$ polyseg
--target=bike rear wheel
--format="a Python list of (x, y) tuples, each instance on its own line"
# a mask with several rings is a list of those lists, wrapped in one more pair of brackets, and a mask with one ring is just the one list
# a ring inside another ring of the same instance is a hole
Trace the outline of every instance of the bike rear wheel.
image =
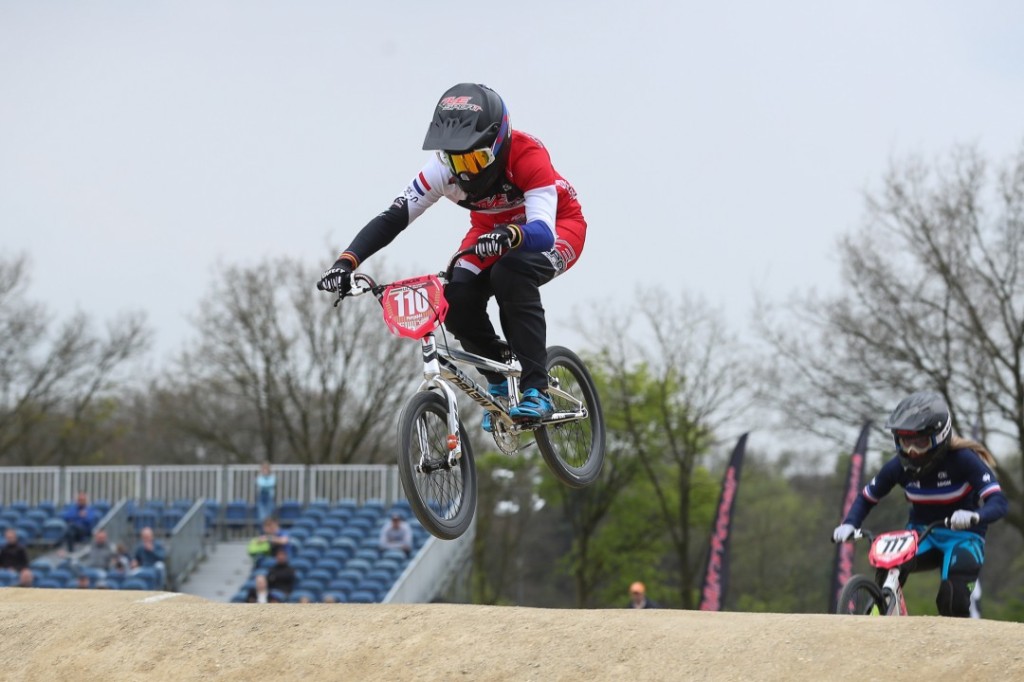
[(477, 483), (475, 465), (470, 442), (460, 422), (461, 457), (453, 467), (448, 465), (448, 404), (442, 396), (432, 391), (423, 391), (414, 395), (406, 405), (399, 419), (400, 454), (398, 460), (400, 477), (412, 510), (419, 521), (431, 534), (442, 539), (453, 539), (462, 535), (470, 526), (477, 503)]
[(861, 575), (854, 575), (845, 584), (838, 599), (837, 614), (844, 615), (886, 615), (886, 601), (881, 588), (871, 578)]
[[(605, 425), (596, 387), (584, 362), (572, 351), (559, 345), (548, 349), (547, 363), (550, 387), (549, 394), (557, 412), (576, 411), (578, 400), (587, 410), (587, 418), (548, 425), (535, 431), (536, 442), (544, 459), (554, 476), (569, 487), (582, 488), (594, 482), (599, 476), (605, 456)], [(560, 393), (571, 395), (572, 399)]]

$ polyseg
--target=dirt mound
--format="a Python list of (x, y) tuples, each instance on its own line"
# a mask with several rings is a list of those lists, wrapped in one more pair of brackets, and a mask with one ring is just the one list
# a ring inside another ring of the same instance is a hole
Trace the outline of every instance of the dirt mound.
[(562, 610), (439, 604), (397, 605), (257, 605), (223, 604), (177, 594), (1, 588), (0, 593), (0, 678), (7, 680), (253, 680), (257, 679), (348, 680), (725, 680), (1024, 679), (1024, 624), (925, 617), (894, 619), (801, 615), (717, 613), (670, 610)]

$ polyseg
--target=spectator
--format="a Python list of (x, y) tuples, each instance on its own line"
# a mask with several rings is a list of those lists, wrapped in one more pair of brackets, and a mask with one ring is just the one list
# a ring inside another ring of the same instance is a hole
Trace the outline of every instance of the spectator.
[(276, 498), (276, 476), (272, 473), (269, 461), (264, 461), (261, 465), (261, 469), (255, 480), (257, 516), (259, 522), (262, 523), (273, 514)]
[(158, 576), (158, 588), (163, 589), (166, 580), (165, 565), (166, 552), (162, 544), (155, 540), (152, 528), (144, 527), (140, 532), (140, 541), (133, 554), (131, 566), (133, 573), (144, 567), (151, 567), (156, 569)]
[(283, 548), (290, 553), (291, 548), (288, 535), (281, 529), (276, 517), (270, 516), (263, 521), (263, 533), (250, 541), (247, 550), (255, 562), (264, 556), (276, 556), (278, 550)]
[(29, 562), (29, 558), (26, 548), (20, 543), (20, 539), (15, 528), (7, 528), (5, 532), (5, 537), (6, 543), (0, 551), (0, 568), (11, 569), (19, 572), (28, 566)]
[(118, 559), (115, 546), (109, 542), (107, 533), (103, 528), (95, 531), (92, 542), (89, 547), (88, 551), (81, 561), (81, 565), (90, 568), (94, 568), (103, 571), (105, 576), (107, 571), (115, 569)]
[(111, 566), (107, 574), (113, 574), (122, 578), (128, 573), (131, 568), (132, 558), (124, 544), (119, 543), (115, 545), (114, 557), (112, 557)]
[(270, 590), (266, 574), (257, 574), (254, 579), (254, 586), (249, 588), (246, 600), (249, 603), (258, 603), (262, 604), (279, 602), (276, 596)]
[(34, 574), (27, 566), (20, 571), (17, 587), (27, 587), (25, 588), (33, 587), (34, 583)]
[(67, 525), (65, 539), (68, 552), (72, 552), (76, 543), (86, 540), (92, 536), (93, 528), (99, 519), (99, 513), (89, 502), (86, 492), (80, 491), (77, 495), (76, 501), (67, 505), (64, 510), (62, 516)]
[(631, 584), (629, 592), (630, 600), (627, 608), (642, 609), (650, 609), (657, 608), (657, 605), (651, 600), (647, 598), (644, 583), (638, 581)]
[(90, 579), (88, 575), (84, 573), (79, 573), (77, 577), (77, 588), (82, 589), (88, 589), (91, 587), (90, 583)]
[(276, 561), (274, 565), (270, 567), (267, 573), (267, 580), (269, 589), (273, 591), (278, 591), (286, 596), (290, 594), (294, 588), (296, 577), (295, 569), (290, 564), (287, 550), (283, 547), (279, 547), (275, 555)]
[(382, 551), (393, 549), (402, 550), (408, 557), (412, 552), (413, 535), (411, 527), (404, 519), (400, 512), (395, 511), (391, 515), (391, 519), (381, 528), (379, 540), (379, 547)]

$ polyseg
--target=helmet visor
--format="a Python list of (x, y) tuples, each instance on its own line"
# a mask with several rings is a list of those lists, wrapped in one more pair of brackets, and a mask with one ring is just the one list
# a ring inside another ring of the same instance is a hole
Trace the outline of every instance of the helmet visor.
[(495, 162), (496, 156), (490, 147), (487, 147), (459, 153), (453, 152), (439, 151), (438, 155), (443, 164), (447, 167), (452, 174), (464, 180), (470, 179)]

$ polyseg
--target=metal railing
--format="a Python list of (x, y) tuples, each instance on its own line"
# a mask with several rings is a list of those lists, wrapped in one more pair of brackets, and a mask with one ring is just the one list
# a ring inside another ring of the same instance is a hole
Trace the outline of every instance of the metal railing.
[(166, 589), (174, 591), (184, 582), (195, 567), (205, 556), (206, 550), (204, 541), (206, 529), (203, 499), (198, 499), (172, 530), (165, 563), (167, 579)]
[[(151, 500), (170, 502), (181, 499), (195, 500), (201, 497), (221, 505), (233, 500), (255, 501), (255, 480), (260, 468), (257, 464), (237, 465), (189, 465), (26, 467), (0, 467), (0, 507), (22, 501), (33, 507), (43, 502), (60, 505), (74, 500), (79, 490), (87, 493), (92, 501), (105, 500), (112, 504), (125, 498), (141, 503)], [(386, 504), (405, 498), (395, 465), (303, 465), (281, 464), (271, 468), (277, 478), (276, 505), (286, 500), (296, 500), (302, 505), (314, 500), (336, 501), (349, 498), (361, 504), (368, 500), (379, 500)]]

